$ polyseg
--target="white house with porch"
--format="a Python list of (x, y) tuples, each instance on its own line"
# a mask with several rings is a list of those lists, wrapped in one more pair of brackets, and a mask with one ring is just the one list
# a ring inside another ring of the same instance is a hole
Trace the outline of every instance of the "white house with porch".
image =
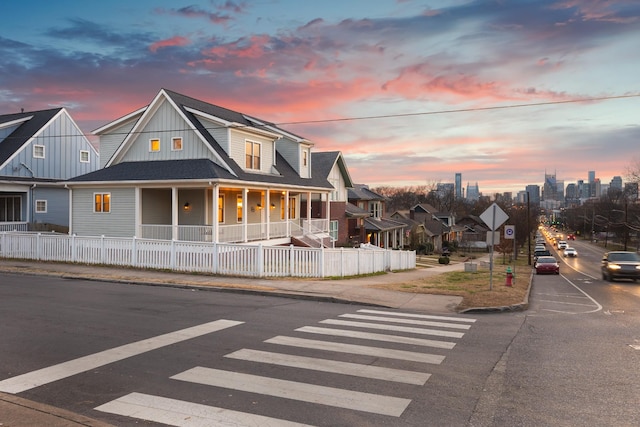
[[(314, 238), (319, 245), (328, 246), (331, 193), (335, 190), (326, 176), (311, 176), (312, 142), (284, 130), (269, 122), (176, 93), (163, 88), (149, 104), (95, 130), (94, 134), (99, 137), (101, 169), (66, 181), (70, 192), (70, 233), (79, 236), (137, 237), (154, 239), (230, 243), (264, 242), (270, 245), (289, 244), (292, 237)], [(323, 212), (311, 212), (314, 206), (322, 206)], [(324, 201), (320, 204), (310, 203), (316, 200)]]

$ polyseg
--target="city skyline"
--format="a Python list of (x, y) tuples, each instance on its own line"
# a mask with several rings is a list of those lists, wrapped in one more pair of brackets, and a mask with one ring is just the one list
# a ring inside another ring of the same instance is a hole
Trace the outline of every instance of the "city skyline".
[(640, 102), (637, 74), (640, 64), (635, 42), (640, 36), (640, 4), (628, 0), (571, 2), (555, 0), (501, 2), (453, 0), (412, 1), (406, 0), (301, 3), (288, 0), (271, 0), (267, 2), (198, 0), (188, 2), (167, 0), (91, 2), (72, 0), (65, 2), (34, 1), (3, 4), (4, 27), (0, 30), (0, 114), (66, 107), (85, 134), (147, 103), (162, 87), (230, 109), (269, 120), (315, 143), (314, 151), (342, 151), (354, 181), (372, 186), (417, 186), (435, 182), (453, 182), (455, 173), (462, 173), (462, 183), (478, 183), (482, 194), (522, 191), (528, 184), (542, 184), (541, 170), (558, 170), (566, 183), (584, 179), (587, 171), (598, 170), (603, 183), (618, 175), (625, 180), (626, 170), (640, 163), (634, 154), (640, 135), (637, 113)]

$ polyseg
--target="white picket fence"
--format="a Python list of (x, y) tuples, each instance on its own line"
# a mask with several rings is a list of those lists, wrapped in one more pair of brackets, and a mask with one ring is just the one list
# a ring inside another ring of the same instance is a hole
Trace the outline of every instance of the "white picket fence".
[(255, 277), (296, 277), (311, 278), (355, 276), (380, 272), (412, 269), (416, 267), (416, 251), (405, 251), (378, 249), (324, 248), (306, 248), (291, 246), (248, 245), (142, 239), (136, 238), (84, 237), (50, 233), (1, 232), (0, 237), (0, 257), (44, 261), (54, 261), (87, 264), (95, 264), (206, 273), (224, 275)]

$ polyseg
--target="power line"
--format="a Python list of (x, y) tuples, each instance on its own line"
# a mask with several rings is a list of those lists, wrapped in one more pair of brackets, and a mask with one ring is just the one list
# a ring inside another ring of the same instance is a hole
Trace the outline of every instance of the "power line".
[[(234, 126), (235, 129), (250, 128), (256, 128), (269, 129), (270, 126), (278, 126), (331, 123), (341, 122), (384, 119), (410, 117), (460, 113), (471, 112), (476, 112), (522, 108), (541, 106), (591, 102), (633, 98), (640, 97), (640, 94), (629, 94), (627, 95), (621, 95), (598, 97), (553, 101), (505, 105), (501, 106), (480, 107), (408, 113), (388, 114), (382, 115), (362, 116), (314, 120), (308, 120), (274, 123), (270, 123), (267, 125), (238, 125)], [(194, 130), (191, 128), (178, 128), (171, 129), (148, 131), (124, 132), (115, 132), (109, 134), (111, 135), (147, 134), (151, 133), (155, 134), (173, 132), (181, 132)], [(80, 134), (56, 135), (55, 137), (61, 137), (94, 136), (81, 133)], [(202, 127), (206, 130), (226, 129), (225, 125), (220, 126)], [(39, 135), (34, 138), (51, 138), (51, 136), (43, 136)], [(287, 132), (283, 128), (282, 131)]]

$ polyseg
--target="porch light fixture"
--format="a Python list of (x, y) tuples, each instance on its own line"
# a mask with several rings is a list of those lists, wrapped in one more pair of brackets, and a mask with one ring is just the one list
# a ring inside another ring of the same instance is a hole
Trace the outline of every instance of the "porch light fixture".
[(271, 203), (270, 206), (271, 209), (274, 209), (276, 207), (275, 203)]
[(260, 203), (258, 203), (256, 207), (258, 208), (256, 209), (260, 209), (258, 210), (262, 209), (262, 204)]
[(190, 212), (192, 208), (192, 207), (189, 202), (186, 202), (183, 207), (183, 210), (186, 212)]

